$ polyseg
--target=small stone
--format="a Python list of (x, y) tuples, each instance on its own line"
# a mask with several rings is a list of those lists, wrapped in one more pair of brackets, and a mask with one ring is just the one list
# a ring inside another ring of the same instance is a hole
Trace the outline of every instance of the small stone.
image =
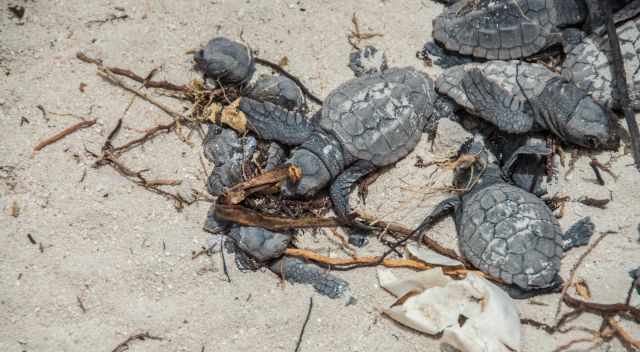
[(448, 158), (455, 157), (462, 144), (473, 138), (472, 134), (467, 131), (458, 123), (446, 118), (439, 121), (433, 146), (434, 150), (434, 153), (440, 157)]

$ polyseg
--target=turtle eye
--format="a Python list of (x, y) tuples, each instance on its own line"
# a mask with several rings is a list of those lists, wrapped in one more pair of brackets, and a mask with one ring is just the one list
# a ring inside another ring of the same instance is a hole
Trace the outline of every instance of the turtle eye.
[(597, 138), (593, 136), (586, 136), (586, 138), (587, 146), (594, 149), (598, 148), (600, 144)]

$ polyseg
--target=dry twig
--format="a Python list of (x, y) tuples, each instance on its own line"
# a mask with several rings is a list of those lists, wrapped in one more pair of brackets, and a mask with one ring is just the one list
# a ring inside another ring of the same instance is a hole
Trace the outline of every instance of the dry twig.
[(296, 346), (294, 351), (297, 352), (300, 350), (300, 347), (303, 336), (306, 329), (307, 324), (308, 324), (313, 307), (313, 297), (309, 297), (309, 305), (308, 310), (297, 341)]
[(79, 51), (76, 55), (77, 58), (82, 61), (87, 63), (94, 64), (100, 67), (104, 68), (113, 73), (117, 75), (126, 77), (135, 81), (143, 84), (144, 87), (153, 88), (159, 88), (173, 91), (188, 92), (189, 89), (188, 86), (182, 85), (176, 85), (172, 83), (165, 81), (153, 81), (148, 78), (144, 78), (140, 76), (129, 70), (115, 67), (104, 66), (101, 60), (88, 57), (87, 55)]
[(635, 114), (631, 108), (628, 85), (626, 78), (624, 63), (620, 47), (620, 44), (615, 25), (612, 12), (612, 7), (609, 5), (607, 0), (600, 0), (601, 8), (605, 10), (608, 40), (610, 47), (610, 57), (612, 64), (616, 96), (622, 108), (629, 131), (631, 139), (631, 147), (636, 166), (640, 171), (640, 131), (635, 116)]
[(381, 37), (384, 35), (381, 33), (361, 32), (359, 22), (357, 18), (356, 13), (353, 13), (351, 21), (354, 28), (350, 32), (347, 37), (349, 44), (356, 50), (360, 50), (359, 45), (361, 41), (370, 39), (376, 37)]
[(128, 344), (136, 340), (144, 341), (148, 339), (151, 340), (162, 340), (162, 338), (156, 336), (150, 335), (149, 331), (144, 333), (136, 334), (129, 337), (124, 341), (115, 347), (112, 351), (113, 352), (123, 352), (127, 350), (128, 350)]
[(36, 145), (33, 150), (33, 155), (47, 146), (54, 143), (75, 132), (81, 129), (87, 128), (92, 126), (96, 123), (97, 119), (88, 120), (82, 121), (64, 129), (56, 134), (43, 140)]
[(579, 258), (573, 267), (570, 272), (569, 280), (565, 284), (561, 292), (561, 296), (556, 309), (556, 318), (559, 316), (562, 302), (563, 302), (569, 288), (572, 286), (578, 269), (584, 260), (595, 248), (609, 233), (605, 232), (600, 235), (587, 249)]
[[(375, 265), (379, 264), (391, 268), (407, 268), (419, 270), (427, 270), (435, 268), (436, 266), (410, 259), (393, 259), (385, 258), (380, 262), (380, 256), (373, 256), (350, 258), (337, 258), (327, 257), (310, 250), (292, 248), (288, 248), (285, 252), (286, 255), (304, 258), (315, 262), (331, 266), (332, 268), (337, 269), (342, 266), (363, 265)], [(443, 267), (443, 270), (446, 274), (458, 277), (466, 275), (470, 270), (458, 267)], [(473, 271), (485, 277), (487, 276), (481, 272)]]

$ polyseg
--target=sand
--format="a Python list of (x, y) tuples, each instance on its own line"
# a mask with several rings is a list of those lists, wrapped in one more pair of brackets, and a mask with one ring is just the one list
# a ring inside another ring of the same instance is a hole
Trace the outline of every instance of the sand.
[[(95, 74), (95, 67), (74, 59), (78, 50), (103, 59), (109, 65), (125, 67), (142, 74), (159, 67), (156, 78), (184, 84), (198, 76), (187, 53), (218, 34), (246, 42), (262, 57), (276, 61), (287, 55), (290, 71), (321, 97), (352, 76), (347, 64), (350, 47), (347, 40), (353, 12), (357, 12), (362, 31), (381, 32), (385, 36), (367, 41), (386, 51), (390, 66), (415, 66), (437, 75), (437, 69), (424, 68), (414, 55), (430, 36), (432, 19), (442, 8), (432, 1), (195, 1), (11, 1), (26, 8), (24, 19), (13, 18), (4, 2), (0, 9), (0, 115), (3, 126), (0, 133), (0, 351), (109, 351), (132, 334), (146, 332), (164, 339), (132, 342), (130, 351), (293, 351), (307, 311), (309, 297), (314, 297), (314, 306), (300, 350), (306, 351), (439, 351), (438, 339), (410, 331), (380, 314), (394, 299), (378, 287), (374, 268), (337, 274), (348, 281), (359, 303), (345, 307), (344, 301), (318, 296), (311, 287), (284, 285), (269, 271), (240, 273), (228, 258), (231, 282), (225, 280), (219, 255), (190, 257), (205, 244), (208, 236), (201, 228), (209, 203), (197, 203), (177, 213), (172, 203), (133, 184), (108, 167), (96, 169), (87, 150), (97, 152), (131, 99), (129, 94), (105, 82)], [(569, 181), (561, 177), (563, 191), (571, 195), (614, 196), (605, 211), (570, 201), (560, 222), (564, 228), (583, 216), (591, 216), (600, 231), (613, 230), (582, 264), (577, 276), (587, 280), (595, 302), (622, 302), (630, 282), (627, 272), (640, 264), (637, 224), (640, 213), (638, 175), (628, 155), (611, 164), (617, 179), (605, 174), (606, 186), (597, 186), (588, 164), (590, 156), (606, 163), (612, 155), (606, 152), (581, 157)], [(353, 204), (384, 218), (415, 226), (444, 194), (422, 194), (432, 169), (415, 169), (416, 157), (433, 158), (424, 142), (410, 155), (371, 186), (367, 205)], [(192, 135), (192, 147), (169, 133), (126, 155), (123, 160), (133, 169), (147, 169), (149, 178), (179, 179), (199, 190), (205, 190), (198, 135)], [(171, 119), (160, 110), (137, 98), (125, 116), (119, 143), (139, 135), (141, 130)], [(525, 325), (522, 351), (549, 351), (577, 337), (590, 337), (586, 332), (550, 335)], [(558, 294), (517, 302), (523, 316), (553, 323)], [(66, 114), (98, 119), (96, 125), (73, 134), (32, 156), (32, 148), (41, 140), (79, 121)], [(432, 236), (455, 249), (455, 233), (450, 219), (434, 228)], [(304, 235), (299, 242), (307, 248), (326, 248), (328, 243), (322, 236)], [(585, 248), (570, 251), (562, 263), (564, 278)], [(597, 329), (601, 318), (587, 314), (571, 324)], [(183, 105), (172, 98), (151, 94), (179, 111)], [(622, 322), (629, 332), (640, 338), (638, 325)], [(599, 349), (617, 351), (624, 349), (615, 341)], [(364, 255), (380, 248), (373, 245), (360, 251)], [(46, 118), (36, 106), (40, 105), (47, 111)], [(15, 203), (17, 218), (10, 214)]]

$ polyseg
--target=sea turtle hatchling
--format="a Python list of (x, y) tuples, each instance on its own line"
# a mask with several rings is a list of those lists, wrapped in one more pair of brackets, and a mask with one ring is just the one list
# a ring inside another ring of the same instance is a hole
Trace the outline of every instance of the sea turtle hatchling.
[(196, 67), (204, 72), (205, 78), (210, 78), (224, 85), (241, 85), (247, 83), (251, 78), (255, 70), (255, 64), (253, 56), (249, 48), (239, 43), (235, 42), (223, 37), (216, 37), (208, 42), (206, 46), (194, 54), (194, 59), (196, 63)]
[(594, 230), (594, 226), (588, 217), (580, 220), (563, 235), (556, 219), (549, 208), (541, 199), (530, 193), (505, 182), (502, 172), (494, 157), (484, 146), (483, 142), (477, 138), (461, 148), (461, 155), (472, 156), (466, 160), (475, 160), (461, 165), (455, 169), (454, 187), (468, 189), (463, 195), (450, 198), (437, 205), (433, 211), (416, 230), (420, 237), (424, 236), (424, 231), (440, 219), (453, 211), (460, 249), (462, 254), (472, 265), (509, 285), (509, 293), (514, 297), (520, 298), (554, 289), (561, 283), (559, 272), (563, 252), (570, 248), (587, 244)]
[[(610, 53), (608, 36), (600, 30), (587, 37), (578, 45), (569, 51), (562, 67), (562, 76), (584, 90), (600, 103), (614, 109), (620, 109), (619, 103), (613, 97), (614, 86), (612, 76), (612, 69), (609, 58)], [(640, 111), (640, 15), (618, 26), (616, 30), (619, 38), (622, 54), (632, 107), (635, 111)]]
[(226, 233), (233, 241), (233, 251), (235, 255), (236, 264), (240, 270), (257, 270), (260, 266), (265, 266), (285, 280), (295, 283), (308, 284), (314, 287), (317, 292), (330, 298), (336, 298), (343, 297), (351, 299), (348, 288), (349, 283), (328, 272), (323, 268), (300, 259), (285, 255), (285, 251), (292, 239), (292, 234), (271, 231), (263, 228), (243, 226), (216, 220), (215, 215), (215, 204), (213, 204), (208, 213), (204, 226), (205, 230), (214, 234)]
[(294, 149), (287, 162), (300, 168), (302, 172), (302, 178), (296, 183), (288, 182), (283, 185), (283, 193), (287, 196), (311, 196), (331, 182), (330, 193), (336, 214), (346, 224), (354, 224), (349, 218), (348, 194), (352, 185), (362, 177), (382, 166), (393, 163), (405, 156), (415, 147), (421, 137), (423, 129), (433, 112), (434, 91), (432, 81), (427, 75), (412, 68), (392, 68), (384, 71), (365, 75), (343, 83), (330, 93), (319, 112), (310, 120), (298, 112), (287, 111), (273, 104), (246, 98), (240, 100), (239, 109), (246, 115), (248, 128), (260, 138), (298, 147)]
[(444, 71), (436, 82), (436, 88), (439, 93), (447, 96), (469, 113), (490, 122), (503, 132), (520, 134), (542, 130), (548, 130), (564, 141), (588, 148), (608, 148), (615, 147), (619, 140), (616, 132), (617, 122), (612, 112), (594, 101), (595, 100), (576, 86), (542, 66), (514, 60), (515, 61), (490, 61), (483, 63), (471, 63), (453, 67)]
[(445, 9), (443, 13), (433, 20), (433, 38), (447, 49), (454, 52), (479, 58), (508, 60), (527, 57), (563, 40), (561, 32), (562, 28), (583, 22), (587, 16), (587, 6), (580, 0), (467, 0), (456, 2)]

